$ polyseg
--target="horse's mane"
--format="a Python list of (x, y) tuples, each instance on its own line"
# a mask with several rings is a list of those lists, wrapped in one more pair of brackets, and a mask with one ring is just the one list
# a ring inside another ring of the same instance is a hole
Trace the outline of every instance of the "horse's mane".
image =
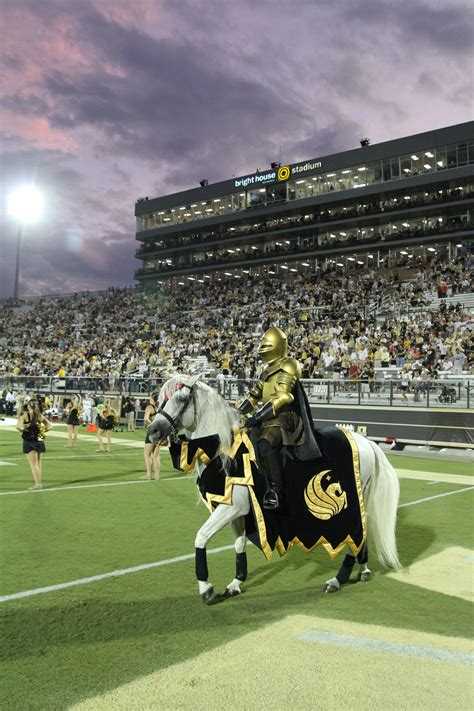
[[(191, 439), (212, 435), (218, 435), (224, 451), (228, 451), (232, 443), (234, 429), (240, 425), (240, 415), (218, 392), (205, 383), (199, 380), (194, 385), (198, 418), (195, 429), (191, 435)], [(170, 398), (179, 390), (187, 380), (181, 375), (170, 378), (161, 388), (159, 398), (160, 405)], [(226, 471), (229, 459), (224, 453), (219, 453)]]
[[(240, 420), (240, 415), (218, 392), (202, 381), (196, 383), (197, 390), (198, 410), (200, 416), (197, 429), (194, 436), (205, 436), (205, 434), (217, 434), (225, 448), (229, 449), (232, 443), (232, 434), (234, 429), (239, 426)], [(199, 434), (197, 434), (199, 428)]]

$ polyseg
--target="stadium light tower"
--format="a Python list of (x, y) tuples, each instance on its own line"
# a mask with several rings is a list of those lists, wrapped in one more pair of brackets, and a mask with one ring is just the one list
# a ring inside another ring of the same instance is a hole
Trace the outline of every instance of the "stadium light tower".
[(20, 257), (22, 234), (22, 229), (24, 225), (33, 223), (37, 221), (41, 214), (43, 206), (43, 199), (41, 193), (33, 187), (23, 187), (11, 193), (8, 198), (8, 214), (18, 221), (18, 227), (16, 253), (16, 260), (14, 286), (13, 298), (18, 299)]

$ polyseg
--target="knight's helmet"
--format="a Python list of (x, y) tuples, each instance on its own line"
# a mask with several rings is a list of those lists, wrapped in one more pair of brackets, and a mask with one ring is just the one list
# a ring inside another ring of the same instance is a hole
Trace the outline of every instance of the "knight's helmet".
[(264, 334), (260, 345), (258, 349), (258, 354), (264, 363), (269, 364), (283, 357), (287, 356), (287, 336), (282, 330), (275, 326), (271, 326)]

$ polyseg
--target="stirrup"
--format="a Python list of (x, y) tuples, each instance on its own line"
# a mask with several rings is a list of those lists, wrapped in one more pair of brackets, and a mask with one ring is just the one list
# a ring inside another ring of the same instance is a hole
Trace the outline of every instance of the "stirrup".
[(271, 488), (264, 493), (263, 499), (263, 508), (269, 510), (274, 510), (279, 508), (279, 497), (275, 489)]

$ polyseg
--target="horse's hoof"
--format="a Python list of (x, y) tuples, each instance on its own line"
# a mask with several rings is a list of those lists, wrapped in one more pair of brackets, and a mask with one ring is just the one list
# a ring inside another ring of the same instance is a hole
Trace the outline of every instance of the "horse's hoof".
[(325, 583), (323, 587), (323, 591), (325, 594), (338, 592), (340, 589), (339, 587), (333, 584), (329, 583)]
[(241, 594), (241, 591), (237, 589), (233, 588), (226, 588), (220, 596), (220, 599), (223, 600), (235, 597)]
[(358, 579), (361, 582), (365, 582), (369, 581), (372, 577), (372, 572), (369, 570), (367, 570), (360, 573), (359, 572)]
[(214, 587), (210, 586), (205, 592), (201, 594), (201, 597), (203, 601), (206, 605), (208, 605), (212, 604), (213, 598), (214, 600), (215, 594)]

